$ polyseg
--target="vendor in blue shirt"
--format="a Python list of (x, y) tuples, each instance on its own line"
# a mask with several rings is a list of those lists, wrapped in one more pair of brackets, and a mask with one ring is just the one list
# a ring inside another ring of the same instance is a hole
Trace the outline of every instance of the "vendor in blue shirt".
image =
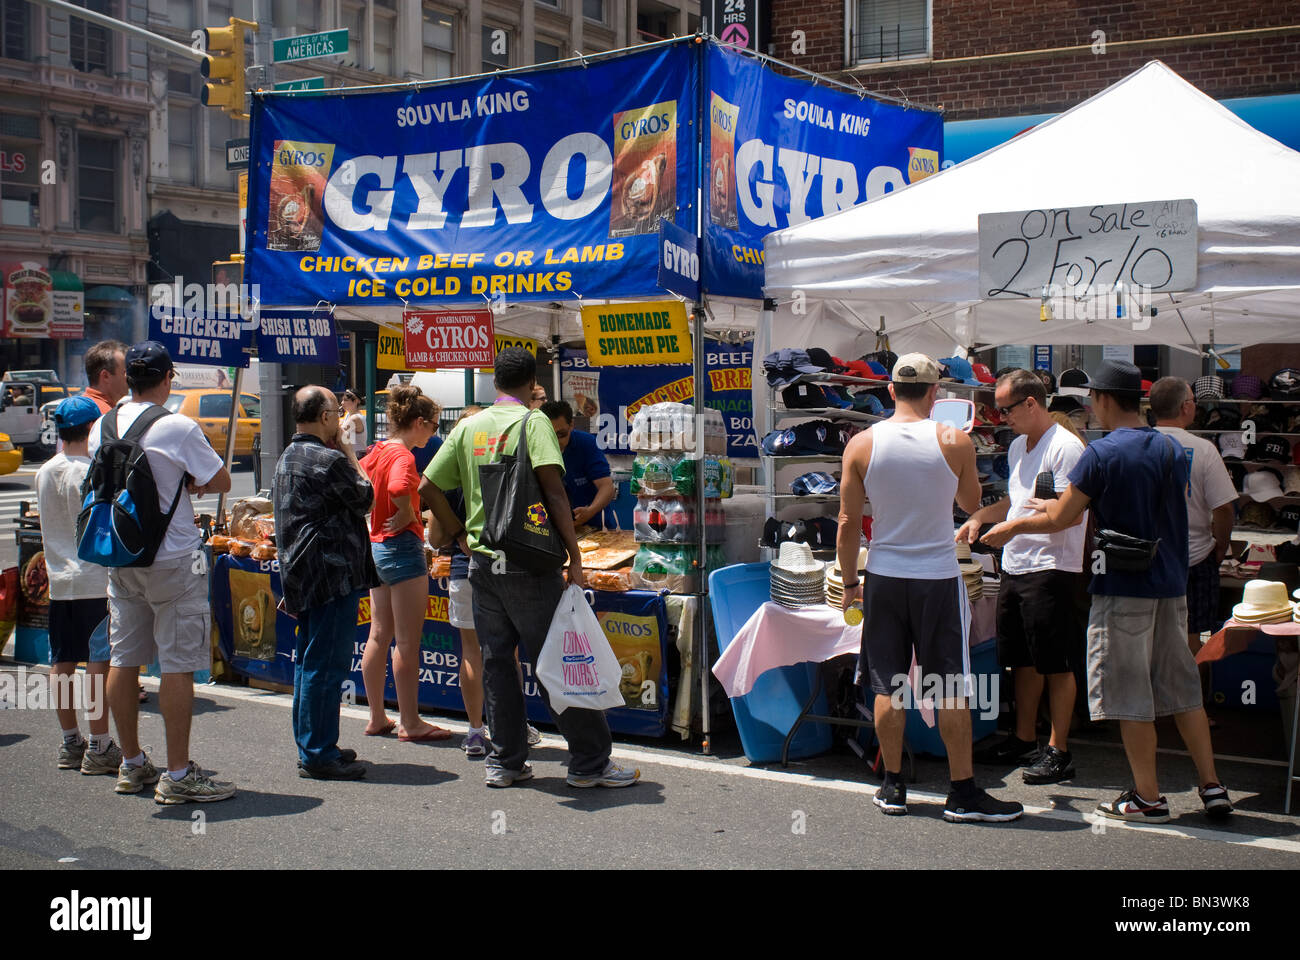
[(615, 498), (615, 489), (608, 461), (599, 448), (594, 435), (572, 429), (574, 413), (569, 403), (557, 400), (544, 403), (540, 409), (551, 420), (565, 460), (564, 485), (572, 507), (575, 527), (585, 524), (602, 529), (602, 513)]

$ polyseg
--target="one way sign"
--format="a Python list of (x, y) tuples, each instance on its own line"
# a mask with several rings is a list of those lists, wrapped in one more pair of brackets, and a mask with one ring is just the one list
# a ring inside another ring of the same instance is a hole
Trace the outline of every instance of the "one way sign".
[(250, 151), (250, 138), (238, 138), (225, 141), (226, 159), (226, 170), (242, 170), (248, 168)]

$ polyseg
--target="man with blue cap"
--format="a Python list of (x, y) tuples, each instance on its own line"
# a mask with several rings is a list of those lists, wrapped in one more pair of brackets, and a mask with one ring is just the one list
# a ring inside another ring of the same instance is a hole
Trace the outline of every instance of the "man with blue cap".
[[(87, 447), (92, 424), (102, 415), (95, 401), (83, 395), (62, 399), (52, 416), (63, 448), (37, 472), (36, 487), (45, 564), (50, 594), (49, 629), (53, 699), (62, 734), (57, 760), (58, 769), (78, 769), (86, 775), (116, 775), (123, 755), (110, 736), (106, 689), (109, 655), (106, 631), (100, 631), (99, 644), (92, 637), (107, 618), (107, 568), (79, 560), (77, 553), (76, 526), (82, 503), (81, 489), (91, 463)], [(87, 707), (90, 741), (81, 737), (72, 686), (78, 663), (87, 663)]]

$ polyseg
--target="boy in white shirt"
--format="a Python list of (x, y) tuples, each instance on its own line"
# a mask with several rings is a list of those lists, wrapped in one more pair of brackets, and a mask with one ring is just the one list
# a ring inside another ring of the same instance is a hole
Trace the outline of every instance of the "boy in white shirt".
[[(56, 408), (53, 417), (63, 448), (37, 471), (36, 486), (44, 555), (50, 591), (49, 636), (51, 651), (51, 680), (59, 722), (63, 735), (57, 758), (58, 769), (78, 769), (86, 775), (116, 775), (123, 755), (110, 736), (105, 684), (109, 665), (107, 642), (93, 643), (91, 638), (107, 617), (107, 568), (81, 561), (77, 555), (76, 526), (82, 503), (82, 485), (90, 465), (87, 447), (91, 426), (100, 416), (99, 406), (87, 396), (65, 398)], [(77, 664), (86, 662), (87, 707), (90, 741), (81, 738), (72, 686)]]

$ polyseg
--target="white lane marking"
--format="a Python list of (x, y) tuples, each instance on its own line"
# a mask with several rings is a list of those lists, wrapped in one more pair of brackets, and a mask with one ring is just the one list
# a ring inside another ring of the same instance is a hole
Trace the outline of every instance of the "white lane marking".
[[(616, 743), (611, 754), (613, 758), (640, 763), (723, 774), (796, 786), (806, 786), (874, 797), (877, 787), (871, 784), (799, 773), (742, 766), (698, 758), (667, 755), (620, 747)], [(1300, 854), (1300, 841), (1254, 836), (1201, 827), (1133, 823), (1102, 818), (1092, 812), (1084, 813), (1072, 810), (1024, 805), (1026, 814), (1089, 827), (1099, 821), (1108, 829), (1123, 829), (1175, 837), (1233, 844)], [(201, 689), (216, 696), (253, 701), (270, 702), (288, 708), (292, 703), (290, 695), (247, 688), (222, 688), (208, 684)], [(940, 804), (946, 803), (946, 795), (909, 790), (907, 799)], [(358, 719), (369, 719), (368, 708), (344, 705), (341, 709), (342, 715)], [(469, 731), (466, 723), (438, 717), (437, 724), (460, 734)], [(543, 745), (565, 747), (563, 737), (543, 734)], [(157, 687), (157, 679), (144, 677), (144, 685)]]

